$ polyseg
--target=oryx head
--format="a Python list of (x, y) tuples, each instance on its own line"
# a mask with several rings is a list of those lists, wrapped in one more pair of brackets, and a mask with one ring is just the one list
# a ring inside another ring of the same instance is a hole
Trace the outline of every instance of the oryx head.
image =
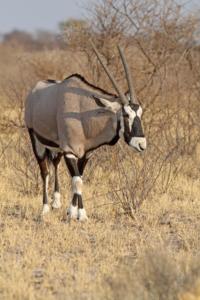
[(137, 99), (133, 85), (130, 70), (127, 63), (126, 59), (122, 50), (119, 46), (118, 48), (119, 52), (123, 65), (129, 89), (128, 93), (124, 94), (119, 87), (113, 76), (104, 63), (98, 51), (92, 42), (91, 43), (92, 47), (104, 69), (112, 83), (119, 97), (120, 102), (112, 102), (108, 100), (104, 99), (100, 99), (103, 103), (106, 106), (115, 112), (121, 109), (120, 130), (120, 137), (123, 137), (126, 143), (134, 148), (140, 152), (146, 149), (146, 139), (143, 132), (141, 121), (142, 109)]

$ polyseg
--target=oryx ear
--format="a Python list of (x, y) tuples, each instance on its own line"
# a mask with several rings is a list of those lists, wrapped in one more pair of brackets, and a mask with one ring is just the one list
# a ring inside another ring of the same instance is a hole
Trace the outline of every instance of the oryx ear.
[(100, 105), (107, 108), (113, 112), (117, 112), (121, 107), (121, 104), (117, 102), (116, 101), (112, 102), (104, 98), (100, 98), (100, 97), (93, 96), (94, 98), (98, 103)]

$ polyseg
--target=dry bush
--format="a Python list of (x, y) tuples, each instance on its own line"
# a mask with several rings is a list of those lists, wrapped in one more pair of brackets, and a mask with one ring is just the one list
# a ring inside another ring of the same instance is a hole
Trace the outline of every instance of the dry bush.
[[(151, 202), (155, 196), (155, 194), (160, 195), (167, 192), (168, 189), (172, 187), (178, 174), (182, 171), (184, 164), (184, 159), (179, 157), (183, 149), (183, 145), (176, 148), (172, 148), (168, 149), (164, 152), (160, 152), (153, 144), (148, 144), (148, 150), (142, 155), (137, 153), (122, 142), (120, 142), (119, 145), (112, 149), (108, 147), (101, 149), (91, 161), (86, 170), (85, 180), (86, 184), (94, 184), (98, 186), (97, 178), (99, 173), (101, 187), (98, 188), (98, 193), (94, 197), (104, 197), (107, 199), (104, 205), (113, 205), (113, 207), (117, 207), (121, 206), (123, 213), (135, 220), (136, 213), (140, 208), (144, 201)], [(121, 210), (116, 211), (116, 215), (121, 215)], [(110, 166), (108, 167), (108, 161)]]

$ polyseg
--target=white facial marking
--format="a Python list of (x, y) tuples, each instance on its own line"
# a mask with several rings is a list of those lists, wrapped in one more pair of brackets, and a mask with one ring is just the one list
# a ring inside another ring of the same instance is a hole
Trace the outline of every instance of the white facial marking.
[(132, 125), (136, 116), (136, 112), (128, 105), (125, 105), (124, 108), (125, 112), (128, 114), (129, 118), (129, 127), (131, 131)]
[(72, 219), (77, 219), (78, 217), (78, 207), (76, 206), (74, 206), (71, 204), (67, 212), (71, 220)]
[(35, 146), (37, 154), (40, 158), (44, 158), (43, 157), (45, 153), (45, 146), (41, 143), (40, 142), (34, 134), (35, 144)]
[(50, 210), (49, 205), (48, 204), (44, 204), (43, 207), (42, 211), (42, 215), (46, 215)]
[(84, 208), (82, 209), (78, 209), (78, 217), (79, 221), (87, 221), (88, 219), (85, 209)]
[(131, 139), (129, 145), (135, 148), (136, 149), (140, 152), (146, 149), (146, 138), (142, 137), (134, 137), (132, 138)]
[(53, 208), (57, 209), (61, 207), (60, 194), (60, 193), (56, 191), (56, 193), (55, 191), (53, 197), (52, 208)]
[(82, 193), (82, 180), (80, 176), (74, 176), (72, 179), (72, 191), (74, 195), (75, 193), (81, 195)]

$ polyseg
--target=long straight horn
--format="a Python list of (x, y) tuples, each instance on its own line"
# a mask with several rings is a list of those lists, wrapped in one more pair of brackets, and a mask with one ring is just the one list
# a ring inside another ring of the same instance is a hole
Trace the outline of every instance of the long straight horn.
[(121, 47), (119, 45), (118, 47), (119, 53), (123, 64), (126, 76), (128, 82), (128, 86), (130, 94), (130, 101), (133, 103), (138, 103), (137, 97), (133, 86), (133, 83), (131, 74), (130, 69), (126, 60), (125, 56)]
[(113, 85), (113, 86), (118, 94), (123, 105), (124, 103), (124, 105), (128, 104), (128, 101), (124, 94), (122, 93), (118, 86), (116, 81), (115, 80), (113, 76), (109, 70), (106, 65), (103, 61), (100, 54), (92, 41), (90, 41), (90, 43), (99, 61), (104, 69), (106, 73)]

